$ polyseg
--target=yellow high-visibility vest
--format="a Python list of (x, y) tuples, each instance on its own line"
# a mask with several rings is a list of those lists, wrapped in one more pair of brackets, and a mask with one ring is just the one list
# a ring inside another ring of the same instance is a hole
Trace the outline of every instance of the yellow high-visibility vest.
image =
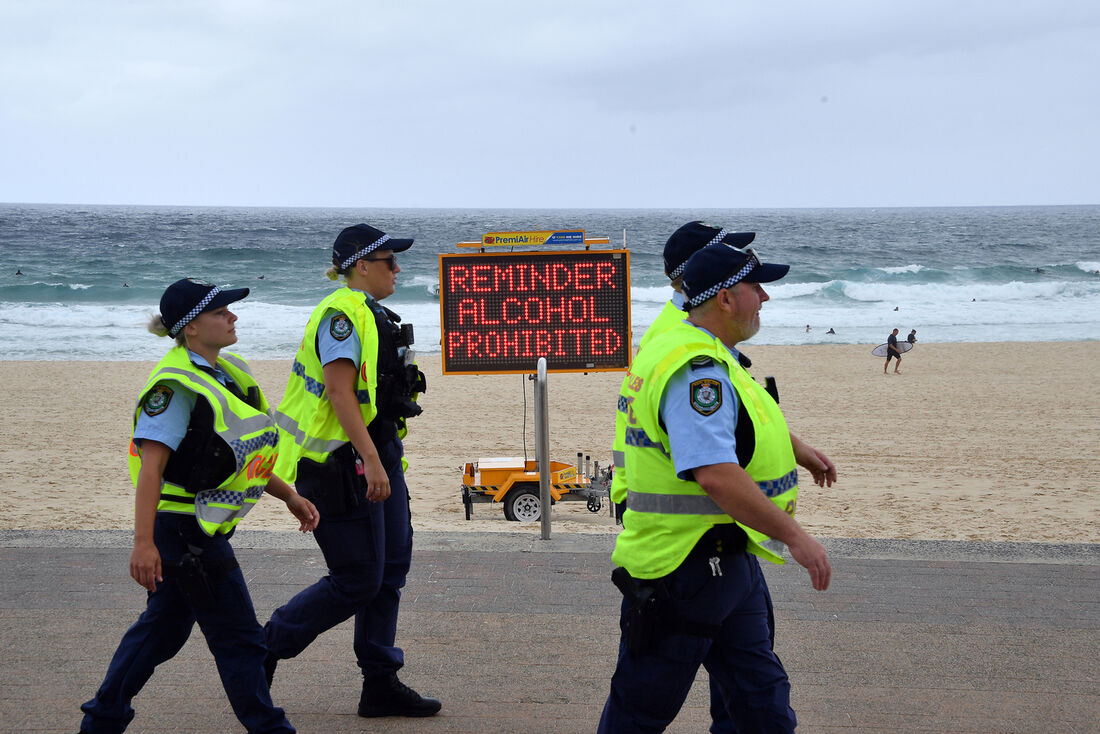
[(351, 320), (359, 337), (361, 346), (360, 368), (356, 379), (355, 390), (364, 424), (369, 425), (377, 415), (376, 400), (378, 352), (378, 334), (374, 315), (366, 303), (367, 294), (344, 286), (321, 301), (311, 314), (295, 359), (284, 396), (275, 413), (275, 419), (279, 429), (278, 461), (274, 472), (289, 483), (296, 479), (298, 460), (304, 457), (323, 464), (330, 453), (350, 441), (325, 394), (324, 374), (316, 346), (317, 331), (325, 314), (332, 308), (343, 313)]
[[(755, 451), (745, 470), (774, 504), (793, 516), (797, 500), (797, 469), (787, 424), (775, 400), (753, 379), (721, 341), (689, 324), (678, 324), (656, 338), (637, 356), (620, 390), (618, 411), (624, 415), (624, 436), (628, 493), (623, 532), (618, 536), (612, 560), (636, 578), (660, 578), (676, 569), (710, 526), (735, 522), (709, 497), (698, 483), (678, 478), (672, 461), (668, 435), (659, 422), (660, 399), (669, 380), (680, 367), (696, 357), (708, 357), (725, 366), (738, 396), (754, 425)], [(776, 564), (784, 560), (764, 545), (769, 537), (738, 522), (748, 537), (747, 551)]]
[[(209, 536), (229, 533), (261, 497), (276, 463), (277, 430), (261, 391), (258, 406), (254, 407), (236, 397), (211, 375), (198, 369), (191, 361), (186, 348), (176, 345), (159, 361), (142, 392), (134, 412), (134, 426), (150, 391), (159, 383), (174, 383), (194, 392), (198, 399), (207, 401), (213, 413), (213, 432), (223, 440), (234, 455), (235, 471), (216, 487), (186, 487), (163, 479), (157, 511), (195, 515), (202, 530)], [(245, 391), (258, 386), (244, 360), (235, 354), (222, 351), (217, 364)], [(141, 464), (141, 451), (131, 438), (128, 463), (132, 481), (136, 488)]]

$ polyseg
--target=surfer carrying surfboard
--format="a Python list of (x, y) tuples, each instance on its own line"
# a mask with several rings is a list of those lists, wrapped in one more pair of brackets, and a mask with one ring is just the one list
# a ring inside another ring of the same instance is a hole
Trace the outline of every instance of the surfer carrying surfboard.
[(887, 338), (887, 348), (886, 361), (884, 365), (884, 373), (886, 375), (891, 359), (896, 359), (895, 368), (894, 372), (899, 373), (900, 364), (902, 357), (901, 352), (898, 347), (898, 341), (897, 336), (899, 331), (896, 327)]

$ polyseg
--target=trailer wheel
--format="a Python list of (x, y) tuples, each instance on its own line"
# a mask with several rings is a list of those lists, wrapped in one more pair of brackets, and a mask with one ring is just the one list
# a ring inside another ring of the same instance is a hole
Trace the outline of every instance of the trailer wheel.
[(537, 490), (529, 487), (525, 487), (510, 491), (504, 500), (504, 512), (506, 519), (511, 521), (528, 522), (535, 522), (540, 520), (542, 511), (541, 502)]

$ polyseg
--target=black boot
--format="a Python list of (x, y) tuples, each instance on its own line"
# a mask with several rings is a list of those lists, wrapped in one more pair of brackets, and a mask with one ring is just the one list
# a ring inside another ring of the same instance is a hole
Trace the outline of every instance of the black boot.
[(438, 699), (424, 697), (401, 682), (395, 672), (388, 675), (369, 679), (365, 677), (357, 715), (364, 717), (404, 716), (409, 717), (423, 717), (435, 715), (441, 708), (441, 703)]

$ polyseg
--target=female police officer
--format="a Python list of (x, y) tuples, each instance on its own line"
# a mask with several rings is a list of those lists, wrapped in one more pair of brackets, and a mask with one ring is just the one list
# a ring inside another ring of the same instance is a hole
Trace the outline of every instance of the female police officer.
[(241, 572), (228, 541), (241, 517), (256, 503), (265, 490), (285, 502), (304, 532), (316, 528), (319, 516), (315, 507), (272, 473), (277, 435), (265, 401), (243, 358), (220, 350), (237, 342), (234, 325), (237, 319), (227, 306), (247, 296), (248, 289), (226, 290), (186, 278), (170, 285), (161, 298), (160, 311), (148, 328), (155, 334), (173, 336), (177, 343), (154, 369), (137, 403), (129, 460), (131, 477), (136, 487), (134, 544), (130, 559), (130, 575), (149, 592), (146, 610), (125, 634), (94, 698), (83, 705), (82, 733), (122, 732), (135, 715), (130, 703), (159, 664), (173, 657), (184, 645), (196, 620), (205, 636), (235, 714), (249, 732), (295, 732), (280, 708), (273, 706), (264, 677), (265, 642)]
[(277, 609), (265, 628), (270, 653), (267, 664), (270, 683), (278, 660), (296, 656), (320, 634), (350, 617), (355, 616), (354, 649), (364, 680), (358, 711), (361, 716), (432, 716), (442, 707), (438, 700), (422, 697), (397, 679), (404, 653), (395, 644), (399, 599), (411, 562), (412, 532), (401, 439), (405, 419), (420, 413), (414, 397), (424, 390), (424, 378), (411, 359), (411, 327), (399, 327), (400, 318), (377, 302), (393, 294), (398, 271), (396, 255), (412, 246), (412, 239), (394, 239), (365, 223), (345, 228), (333, 242), (331, 280), (344, 274), (347, 284), (321, 301), (309, 319), (276, 420), (281, 430), (277, 473), (295, 481), (300, 492), (315, 501), (323, 520), (315, 535), (330, 573)]

